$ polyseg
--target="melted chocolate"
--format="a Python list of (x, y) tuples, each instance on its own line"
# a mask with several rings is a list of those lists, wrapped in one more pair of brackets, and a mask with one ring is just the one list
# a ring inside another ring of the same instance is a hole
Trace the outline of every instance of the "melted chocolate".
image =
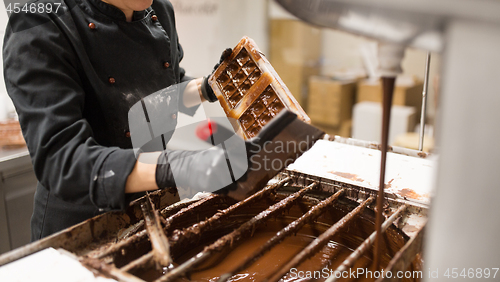
[[(355, 207), (356, 203), (340, 198), (336, 204), (312, 223), (306, 224), (297, 232), (296, 236), (289, 236), (250, 266), (237, 274), (230, 281), (262, 281), (295, 256), (321, 234)], [(190, 280), (186, 278), (180, 279), (178, 281), (215, 281), (229, 270), (235, 268), (244, 261), (247, 256), (256, 250), (294, 220), (299, 217), (312, 205), (317, 203), (303, 199), (286, 213), (273, 220), (268, 221), (265, 226), (256, 229), (252, 236), (244, 240), (231, 251), (217, 253), (200, 265), (191, 273)], [(370, 210), (365, 210), (360, 217), (354, 219), (348, 223), (348, 228), (344, 229), (331, 239), (326, 246), (308, 260), (297, 267), (298, 271), (322, 271), (323, 267), (334, 270), (351, 254), (352, 250), (361, 244), (374, 230), (374, 213)], [(204, 236), (205, 241), (176, 251), (175, 266), (181, 264), (204, 249), (208, 245), (217, 240), (218, 236), (232, 230), (221, 225), (220, 228)], [(382, 245), (383, 255), (381, 259), (381, 266), (385, 267), (391, 259), (390, 254), (395, 254), (405, 243), (407, 237), (391, 226), (384, 235), (384, 239)], [(240, 210), (240, 214), (233, 215), (225, 222), (244, 222), (267, 206), (265, 201), (259, 201)], [(132, 273), (147, 281), (152, 281), (164, 274), (152, 267)], [(373, 254), (370, 250), (354, 264), (353, 269), (366, 268), (374, 270), (371, 258)], [(297, 272), (288, 273), (282, 281), (298, 281)], [(375, 281), (376, 279), (362, 278), (355, 281)], [(323, 277), (313, 281), (325, 281)], [(404, 279), (401, 281), (415, 281), (410, 279)]]
[(388, 146), (390, 119), (392, 100), (396, 77), (382, 77), (383, 91), (383, 112), (382, 129), (381, 152), (380, 180), (377, 201), (377, 209), (376, 226), (377, 234), (375, 244), (375, 251), (374, 264), (377, 269), (380, 265), (381, 247), (382, 236), (380, 236), (381, 227), (383, 220), (383, 207), (384, 197), (385, 177), (386, 161)]

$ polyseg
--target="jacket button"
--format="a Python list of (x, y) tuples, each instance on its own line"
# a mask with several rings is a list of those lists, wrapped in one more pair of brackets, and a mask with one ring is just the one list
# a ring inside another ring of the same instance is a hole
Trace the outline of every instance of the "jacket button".
[(95, 24), (91, 22), (91, 23), (88, 24), (88, 27), (93, 30), (97, 27), (96, 26)]
[(166, 62), (163, 64), (164, 68), (169, 68), (170, 65), (169, 62)]
[(171, 115), (172, 119), (176, 119), (177, 117), (177, 115), (175, 113)]
[(126, 131), (125, 133), (125, 137), (128, 138), (132, 137), (131, 136), (131, 135), (130, 131)]
[(158, 19), (157, 15), (153, 15), (152, 14), (151, 19), (156, 22)]
[(111, 76), (108, 80), (108, 81), (110, 84), (114, 84), (116, 82), (114, 78), (112, 77)]

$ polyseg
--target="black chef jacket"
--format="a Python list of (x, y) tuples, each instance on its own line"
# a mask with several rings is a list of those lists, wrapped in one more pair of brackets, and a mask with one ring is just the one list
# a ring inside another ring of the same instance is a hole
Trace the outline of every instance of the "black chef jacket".
[[(58, 12), (12, 13), (4, 40), (4, 74), (7, 90), (15, 105), (31, 157), (35, 173), (39, 182), (35, 196), (34, 211), (31, 222), (32, 240), (36, 240), (106, 211), (124, 209), (130, 199), (124, 193), (126, 181), (136, 161), (131, 142), (127, 115), (130, 108), (143, 97), (185, 79), (184, 72), (179, 66), (183, 53), (177, 37), (173, 8), (168, 0), (155, 0), (151, 7), (144, 11), (134, 12), (133, 22), (127, 22), (122, 10), (98, 0), (41, 0), (34, 3), (63, 2)], [(193, 115), (195, 108), (186, 109), (177, 95), (173, 95), (171, 106), (166, 110), (176, 113), (179, 109)], [(170, 120), (165, 121), (175, 128), (177, 114), (172, 114)]]

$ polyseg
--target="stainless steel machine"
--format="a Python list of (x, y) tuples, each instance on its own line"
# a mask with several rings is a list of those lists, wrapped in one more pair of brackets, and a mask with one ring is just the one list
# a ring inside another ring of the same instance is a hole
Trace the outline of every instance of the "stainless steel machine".
[[(459, 280), (475, 278), (486, 268), (498, 268), (500, 264), (500, 246), (497, 242), (497, 235), (500, 231), (500, 222), (492, 217), (500, 212), (497, 202), (500, 198), (500, 189), (497, 178), (497, 172), (500, 165), (500, 151), (496, 147), (496, 141), (500, 136), (499, 126), (500, 122), (500, 89), (497, 82), (500, 62), (500, 2), (485, 0), (474, 1), (466, 0), (453, 1), (447, 0), (398, 1), (394, 0), (277, 0), (281, 5), (298, 17), (310, 23), (326, 27), (336, 28), (379, 40), (443, 53), (444, 58), (442, 68), (442, 91), (439, 103), (437, 135), (439, 160), (435, 183), (435, 196), (432, 201), (425, 252), (425, 267), (432, 275), (426, 276), (426, 280), (443, 279), (445, 273)], [(468, 277), (468, 272), (478, 273), (472, 277)], [(458, 275), (465, 269), (466, 277)]]

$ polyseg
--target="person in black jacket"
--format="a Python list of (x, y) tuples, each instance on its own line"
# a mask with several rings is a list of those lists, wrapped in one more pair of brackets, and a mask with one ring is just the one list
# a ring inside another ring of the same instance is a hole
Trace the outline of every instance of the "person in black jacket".
[[(132, 144), (127, 114), (132, 106), (148, 96), (172, 85), (184, 82), (183, 91), (167, 91), (169, 119), (162, 121), (175, 129), (178, 111), (193, 115), (197, 104), (191, 101), (217, 100), (205, 79), (191, 80), (179, 66), (183, 53), (176, 31), (173, 7), (168, 0), (35, 0), (37, 12), (12, 12), (4, 40), (4, 74), (7, 90), (15, 105), (31, 157), (35, 173), (39, 181), (35, 197), (34, 211), (31, 222), (32, 240), (39, 239), (104, 212), (124, 209), (130, 200), (138, 196), (134, 193), (175, 186), (173, 172), (177, 171), (180, 182), (190, 185), (189, 181), (195, 172), (198, 183), (215, 183), (220, 177), (212, 172), (227, 164), (223, 151), (215, 149), (173, 164), (171, 155), (183, 159), (183, 153), (166, 151), (140, 154), (139, 159), (153, 159), (151, 163), (137, 161)], [(172, 133), (161, 136), (167, 143)], [(213, 186), (223, 186), (228, 183)]]

